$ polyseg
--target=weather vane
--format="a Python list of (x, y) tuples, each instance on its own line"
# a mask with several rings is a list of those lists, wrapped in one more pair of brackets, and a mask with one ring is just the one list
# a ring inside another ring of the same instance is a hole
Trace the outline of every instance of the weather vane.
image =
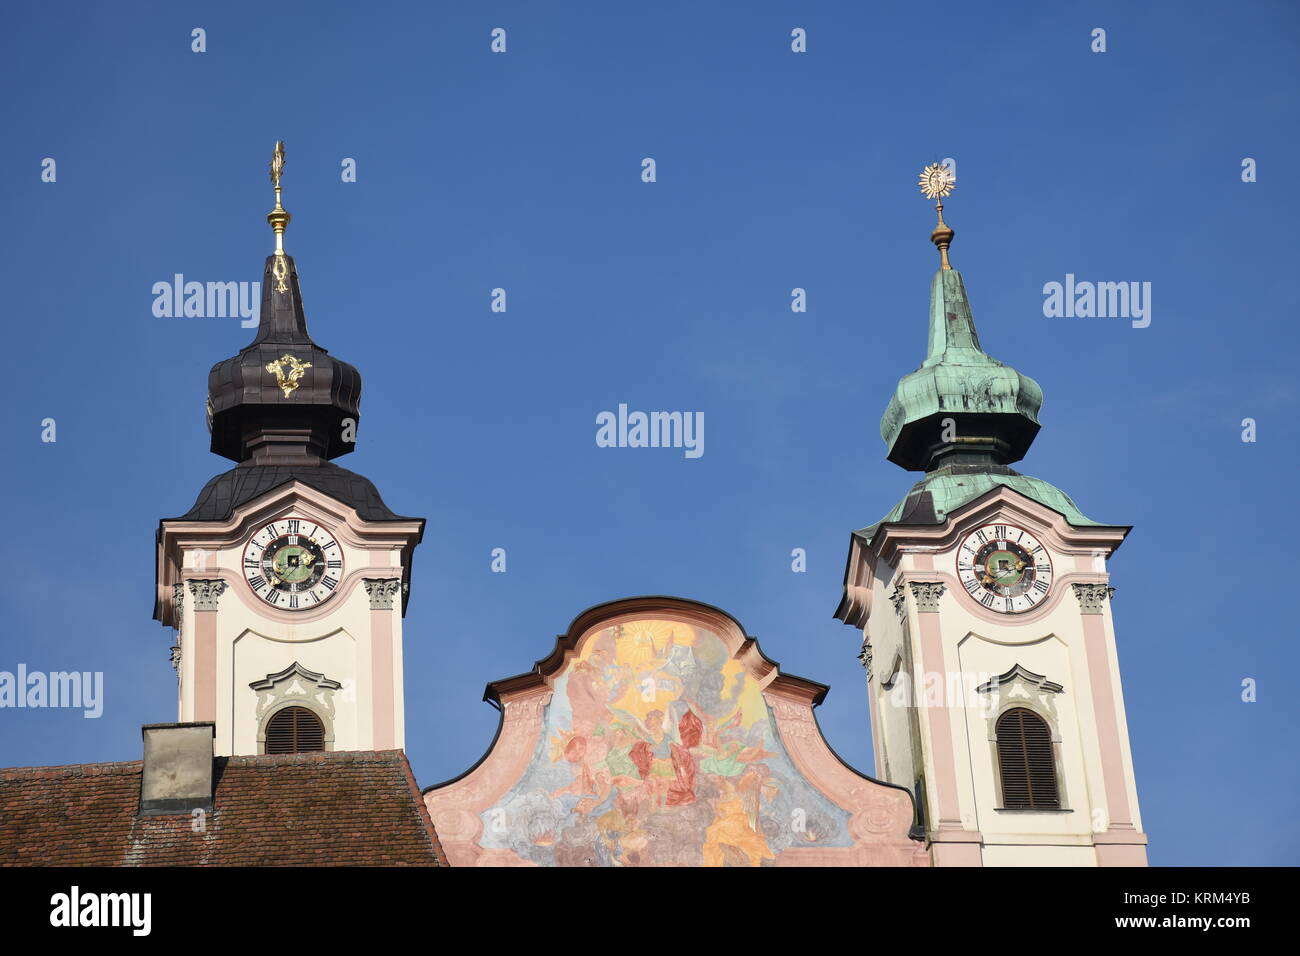
[(273, 274), (277, 280), (276, 291), (282, 293), (289, 291), (286, 282), (288, 272), (283, 245), (283, 236), (292, 216), (281, 205), (281, 178), (285, 163), (284, 141), (277, 141), (270, 166), (270, 175), (275, 191), (276, 200), (274, 209), (267, 216), (267, 220), (275, 232), (276, 240), (275, 254), (277, 258), (273, 268)]
[(938, 223), (931, 235), (931, 240), (938, 248), (940, 253), (941, 269), (948, 270), (952, 268), (948, 259), (948, 249), (955, 233), (943, 220), (943, 206), (942, 199), (950, 194), (955, 187), (955, 174), (950, 166), (934, 162), (922, 170), (918, 184), (922, 192), (927, 198), (936, 200), (936, 209), (938, 216)]

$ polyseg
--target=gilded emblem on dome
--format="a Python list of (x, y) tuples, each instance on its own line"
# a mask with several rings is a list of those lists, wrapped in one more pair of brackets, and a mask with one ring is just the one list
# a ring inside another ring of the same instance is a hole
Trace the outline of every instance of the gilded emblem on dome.
[(285, 354), (278, 359), (265, 365), (267, 372), (274, 374), (276, 378), (276, 383), (286, 398), (299, 387), (300, 381), (306, 369), (312, 368), (312, 363), (302, 363), (295, 357), (289, 354)]
[(918, 185), (925, 196), (929, 199), (940, 199), (950, 194), (955, 186), (955, 175), (951, 168), (941, 164), (935, 163), (924, 168), (920, 176)]

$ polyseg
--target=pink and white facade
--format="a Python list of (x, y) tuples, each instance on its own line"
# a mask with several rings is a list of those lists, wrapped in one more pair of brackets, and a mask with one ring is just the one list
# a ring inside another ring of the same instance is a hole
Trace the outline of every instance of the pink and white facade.
[[(222, 755), (262, 753), (268, 718), (285, 706), (304, 706), (322, 720), (328, 750), (384, 750), (404, 747), (403, 607), (412, 551), (422, 532), (423, 520), (365, 521), (350, 507), (301, 482), (290, 482), (244, 505), (223, 522), (172, 520), (161, 522), (158, 544), (158, 596), (162, 623), (179, 629), (179, 721), (216, 721), (215, 753)], [(266, 525), (293, 519), (330, 537), (341, 550), (342, 574), (328, 599), (315, 608), (287, 610), (271, 606), (250, 587), (243, 567), (249, 542)]]
[[(1108, 559), (1128, 531), (1115, 526), (1073, 527), (1059, 513), (1003, 486), (933, 526), (882, 525), (868, 546), (855, 537), (847, 575), (846, 622), (861, 628), (870, 656), (870, 702), (876, 767), (883, 780), (922, 788), (927, 832), (935, 865), (1121, 866), (1146, 864), (1146, 835), (1142, 832), (1109, 596)], [(957, 571), (960, 545), (972, 529), (996, 523), (1026, 530), (1046, 547), (1057, 574), (1047, 597), (1031, 612), (1009, 616), (988, 609), (963, 588)], [(1050, 728), (1062, 803), (1059, 810), (1003, 809), (994, 740), (996, 719), (1011, 707), (1027, 707), (1045, 718)]]

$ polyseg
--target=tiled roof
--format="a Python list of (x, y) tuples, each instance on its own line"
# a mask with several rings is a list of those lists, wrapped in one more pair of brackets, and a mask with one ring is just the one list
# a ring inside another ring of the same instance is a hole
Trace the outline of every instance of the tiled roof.
[(407, 761), (401, 750), (376, 752), (340, 752), (216, 758), (214, 810), (206, 816), (204, 832), (195, 832), (191, 815), (138, 816), (142, 762), (0, 769), (0, 865), (138, 865), (219, 866), (295, 865), (441, 866), (447, 863)]

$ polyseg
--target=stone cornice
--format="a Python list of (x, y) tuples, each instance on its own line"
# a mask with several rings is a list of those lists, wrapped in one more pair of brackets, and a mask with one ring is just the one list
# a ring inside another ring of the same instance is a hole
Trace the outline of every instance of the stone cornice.
[(329, 527), (342, 543), (355, 550), (400, 551), (401, 575), (408, 582), (412, 551), (423, 535), (424, 520), (368, 521), (359, 517), (354, 509), (299, 481), (291, 481), (242, 506), (225, 522), (166, 520), (159, 525), (156, 557), (158, 572), (154, 617), (166, 626), (175, 626), (176, 617), (169, 597), (173, 585), (184, 577), (186, 570), (182, 565), (186, 551), (203, 550), (216, 552), (239, 547), (258, 525), (295, 513)]
[[(964, 506), (939, 525), (882, 524), (869, 545), (856, 534), (851, 535), (842, 596), (834, 616), (851, 626), (864, 628), (872, 610), (871, 600), (878, 565), (898, 569), (901, 555), (908, 552), (920, 555), (953, 550), (965, 534), (997, 517), (1032, 528), (1035, 535), (1056, 554), (1074, 558), (1107, 557), (1122, 543), (1130, 528), (1123, 526), (1071, 526), (1061, 514), (1006, 486), (999, 486)], [(1043, 607), (1055, 605), (1069, 580), (1106, 581), (1103, 561), (1091, 573), (1077, 570), (1058, 573), (1053, 595)], [(913, 570), (903, 575), (943, 579), (953, 591), (962, 587), (953, 574)], [(1014, 616), (1015, 622), (1027, 623), (1042, 616), (1038, 611)], [(997, 619), (1006, 624), (1012, 621), (1013, 616), (999, 615)]]
[(1036, 674), (1018, 663), (1009, 670), (995, 677), (975, 689), (979, 693), (989, 693), (1001, 686), (1018, 679), (1045, 692), (1052, 693), (1060, 693), (1064, 690), (1061, 684), (1047, 680), (1044, 675)]
[(255, 595), (241, 575), (226, 568), (204, 572), (202, 578), (186, 575), (182, 580), (189, 582), (196, 580), (219, 580), (227, 585), (227, 595), (237, 599), (245, 607), (268, 621), (283, 624), (309, 624), (321, 620), (349, 601), (354, 591), (363, 588), (363, 582), (366, 578), (375, 579), (395, 578), (397, 569), (365, 566), (347, 572), (328, 600), (309, 609), (290, 610), (272, 606)]
[(900, 546), (929, 547), (942, 551), (953, 548), (966, 533), (1000, 516), (1013, 523), (1023, 521), (1037, 528), (1036, 535), (1057, 553), (1072, 555), (1103, 551), (1108, 556), (1121, 544), (1130, 529), (1124, 526), (1072, 526), (1061, 514), (1006, 486), (999, 486), (979, 498), (964, 505), (958, 514), (949, 515), (945, 523), (934, 525), (883, 524), (872, 542), (870, 549), (892, 564)]
[(776, 663), (763, 654), (756, 639), (747, 635), (738, 621), (720, 609), (687, 599), (665, 596), (647, 596), (630, 598), (595, 606), (576, 617), (565, 634), (557, 636), (555, 646), (548, 656), (536, 662), (531, 672), (489, 683), (484, 698), (495, 702), (531, 688), (546, 686), (550, 677), (561, 669), (570, 657), (574, 655), (583, 639), (592, 631), (617, 624), (652, 617), (697, 625), (718, 635), (731, 652), (733, 658), (741, 662), (755, 679), (764, 682), (764, 691), (807, 702), (811, 707), (819, 704), (829, 689), (826, 685), (793, 675), (781, 674)]

